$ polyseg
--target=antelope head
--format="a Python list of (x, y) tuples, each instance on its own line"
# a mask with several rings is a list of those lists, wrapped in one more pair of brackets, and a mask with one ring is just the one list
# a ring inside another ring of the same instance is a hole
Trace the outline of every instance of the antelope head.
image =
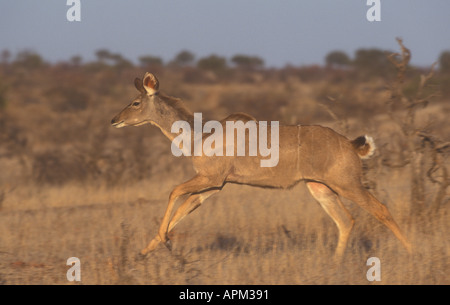
[(159, 91), (159, 81), (153, 74), (146, 72), (142, 81), (137, 77), (134, 82), (136, 89), (141, 93), (134, 100), (111, 120), (111, 123), (114, 127), (119, 128), (127, 126), (138, 126), (149, 123), (154, 124), (158, 117), (157, 116), (158, 111), (156, 111), (160, 102), (158, 95)]

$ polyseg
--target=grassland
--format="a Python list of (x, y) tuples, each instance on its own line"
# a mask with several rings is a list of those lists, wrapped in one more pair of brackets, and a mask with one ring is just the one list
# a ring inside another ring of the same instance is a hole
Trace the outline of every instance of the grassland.
[[(412, 178), (411, 163), (401, 162), (411, 157), (406, 154), (408, 143), (395, 119), (408, 113), (403, 107), (396, 107), (394, 115), (386, 105), (390, 98), (387, 79), (347, 80), (345, 72), (331, 71), (318, 78), (306, 79), (297, 70), (251, 72), (246, 78), (226, 79), (204, 82), (188, 81), (179, 70), (160, 70), (159, 76), (162, 91), (183, 99), (192, 110), (203, 113), (207, 119), (220, 119), (232, 112), (245, 111), (261, 120), (278, 120), (283, 124), (320, 124), (331, 127), (351, 138), (364, 134), (373, 135), (379, 149), (373, 159), (365, 161), (366, 184), (389, 209), (400, 226), (413, 243), (416, 251), (410, 256), (390, 231), (352, 202), (343, 202), (356, 220), (342, 264), (338, 266), (332, 259), (337, 240), (337, 228), (308, 192), (303, 182), (289, 190), (272, 190), (236, 185), (227, 185), (177, 226), (170, 236), (173, 244), (172, 252), (161, 246), (142, 261), (134, 257), (157, 232), (171, 189), (194, 175), (188, 159), (171, 156), (169, 141), (154, 127), (115, 129), (109, 125), (110, 119), (137, 94), (132, 83), (134, 77), (143, 75), (143, 69), (85, 71), (80, 67), (52, 66), (29, 71), (24, 69), (3, 67), (0, 74), (5, 102), (0, 110), (0, 284), (68, 284), (66, 260), (74, 256), (80, 258), (83, 284), (450, 284), (449, 199), (442, 182), (448, 166), (448, 151), (439, 151), (439, 169), (433, 176), (437, 183), (423, 175), (422, 205), (412, 204), (411, 191), (415, 186)], [(443, 143), (448, 142), (450, 105), (447, 96), (430, 99), (430, 104), (417, 110), (415, 125)], [(381, 258), (381, 282), (368, 282), (366, 260), (373, 256)], [(427, 149), (415, 152), (423, 156), (424, 174), (434, 162)], [(405, 96), (417, 88), (418, 76), (412, 75), (405, 87)], [(437, 194), (444, 190), (443, 197), (436, 201)], [(431, 86), (426, 90), (439, 90)]]

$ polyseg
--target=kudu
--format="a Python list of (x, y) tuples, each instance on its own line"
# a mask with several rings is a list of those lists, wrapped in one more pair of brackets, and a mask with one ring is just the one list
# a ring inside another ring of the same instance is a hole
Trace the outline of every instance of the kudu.
[[(358, 204), (390, 229), (410, 253), (412, 246), (403, 234), (386, 207), (364, 188), (361, 181), (362, 175), (361, 159), (369, 157), (375, 148), (373, 141), (370, 137), (362, 136), (352, 141), (329, 128), (315, 125), (279, 125), (279, 163), (273, 167), (261, 167), (259, 162), (261, 156), (191, 156), (196, 174), (193, 178), (175, 187), (169, 197), (169, 201), (157, 235), (140, 254), (145, 255), (154, 249), (162, 242), (171, 250), (171, 245), (168, 234), (184, 217), (198, 207), (207, 198), (221, 190), (226, 183), (234, 183), (273, 188), (288, 188), (304, 180), (312, 195), (337, 225), (339, 232), (339, 237), (335, 255), (338, 260), (342, 258), (354, 221), (350, 214), (340, 200), (340, 195)], [(174, 122), (182, 120), (193, 124), (193, 115), (181, 100), (165, 95), (159, 91), (159, 80), (152, 74), (147, 72), (142, 80), (135, 78), (135, 85), (141, 94), (111, 120), (113, 127), (138, 126), (148, 123), (155, 125), (171, 140), (178, 136), (170, 131)], [(231, 115), (220, 122), (234, 120), (254, 120), (251, 116), (240, 113)], [(183, 195), (188, 195), (187, 199), (182, 203), (171, 218), (176, 200)]]

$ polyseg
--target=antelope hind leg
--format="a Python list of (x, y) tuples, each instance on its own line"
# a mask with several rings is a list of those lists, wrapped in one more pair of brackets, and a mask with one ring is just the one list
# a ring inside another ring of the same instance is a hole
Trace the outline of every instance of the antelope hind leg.
[(354, 223), (354, 221), (350, 214), (344, 206), (336, 193), (324, 184), (315, 182), (307, 182), (307, 186), (309, 190), (313, 196), (320, 204), (327, 214), (332, 218), (336, 225), (339, 231), (339, 238), (337, 247), (335, 253), (335, 259), (340, 262), (345, 250), (348, 239)]

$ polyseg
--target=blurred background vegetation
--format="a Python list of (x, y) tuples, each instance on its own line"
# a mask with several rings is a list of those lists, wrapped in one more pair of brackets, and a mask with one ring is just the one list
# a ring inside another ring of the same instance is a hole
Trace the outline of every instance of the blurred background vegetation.
[[(378, 148), (376, 155), (364, 163), (366, 171), (365, 183), (389, 208), (414, 239), (427, 244), (429, 259), (419, 271), (420, 279), (403, 276), (411, 261), (391, 266), (398, 274), (392, 282), (432, 283), (449, 281), (445, 274), (435, 273), (436, 265), (442, 270), (448, 269), (448, 242), (441, 242), (433, 232), (448, 236), (448, 164), (450, 125), (450, 51), (443, 51), (434, 67), (413, 67), (398, 54), (389, 57), (392, 51), (371, 48), (357, 50), (354, 55), (338, 50), (329, 52), (321, 64), (305, 66), (266, 67), (264, 59), (256, 55), (237, 54), (228, 58), (215, 53), (200, 58), (188, 50), (181, 50), (172, 60), (165, 62), (155, 54), (142, 55), (134, 62), (110, 50), (100, 49), (95, 52), (95, 61), (86, 61), (78, 54), (62, 62), (50, 62), (32, 50), (23, 50), (16, 53), (3, 49), (0, 58), (0, 214), (2, 218), (0, 252), (6, 259), (0, 265), (0, 283), (28, 283), (33, 276), (33, 268), (45, 268), (45, 283), (62, 282), (52, 268), (36, 262), (66, 259), (81, 248), (91, 258), (100, 255), (91, 266), (98, 276), (90, 278), (89, 283), (114, 283), (130, 277), (126, 270), (143, 271), (130, 283), (272, 283), (269, 277), (263, 277), (252, 268), (253, 280), (247, 281), (239, 275), (254, 255), (262, 259), (270, 254), (283, 259), (289, 270), (296, 270), (299, 257), (308, 257), (315, 248), (326, 262), (334, 248), (334, 226), (323, 212), (310, 211), (325, 218), (306, 227), (294, 214), (309, 216), (302, 204), (291, 208), (292, 201), (298, 201), (298, 195), (256, 195), (263, 191), (237, 192), (221, 196), (239, 211), (232, 217), (223, 204), (219, 214), (205, 208), (207, 216), (199, 226), (191, 223), (193, 232), (203, 232), (202, 226), (235, 221), (239, 232), (247, 231), (248, 225), (240, 216), (251, 213), (239, 204), (245, 197), (250, 203), (255, 198), (272, 215), (283, 218), (267, 230), (257, 226), (270, 220), (254, 223), (255, 229), (243, 237), (231, 226), (206, 230), (219, 233), (201, 237), (195, 250), (189, 242), (198, 242), (193, 235), (177, 240), (182, 245), (167, 264), (151, 261), (142, 266), (127, 258), (154, 235), (171, 189), (194, 174), (189, 161), (171, 156), (169, 142), (158, 129), (150, 127), (115, 129), (110, 126), (110, 119), (137, 95), (133, 80), (148, 71), (158, 75), (161, 90), (170, 95), (181, 98), (192, 111), (203, 113), (206, 120), (221, 119), (233, 112), (246, 112), (260, 120), (278, 120), (282, 124), (319, 124), (331, 127), (350, 138), (366, 134), (373, 136)], [(261, 262), (267, 275), (273, 276), (277, 283), (324, 283), (316, 279), (323, 277), (327, 283), (353, 283), (358, 271), (354, 265), (346, 265), (353, 273), (343, 280), (341, 271), (326, 275), (327, 270), (310, 268), (311, 277), (298, 278), (295, 274), (278, 269), (280, 262), (268, 259)], [(362, 256), (381, 245), (377, 240), (369, 244), (365, 235), (375, 226), (372, 220), (362, 223), (370, 227), (357, 228), (348, 246)], [(237, 256), (210, 266), (219, 276), (216, 281), (206, 276), (210, 272), (201, 264), (191, 268), (189, 259), (225, 257), (231, 248)], [(68, 208), (85, 227), (69, 228), (71, 222), (60, 222), (68, 217)], [(49, 245), (54, 254), (36, 255), (30, 249), (31, 238), (35, 248), (45, 252)], [(285, 206), (278, 202), (273, 206), (265, 201), (276, 201), (281, 196), (290, 204)], [(394, 245), (388, 253), (393, 262), (398, 250)], [(88, 246), (77, 239), (73, 232), (80, 232)], [(103, 274), (104, 260), (108, 261), (109, 275)], [(26, 277), (14, 272), (18, 269), (30, 272)], [(36, 226), (48, 234), (36, 236)], [(324, 223), (330, 228), (319, 232)], [(266, 230), (264, 236), (258, 235), (259, 230)], [(305, 194), (304, 201), (314, 201)]]
[[(392, 87), (398, 80), (397, 68), (389, 58), (390, 51), (373, 48), (357, 50), (353, 56), (337, 49), (327, 54), (322, 65), (273, 67), (265, 67), (264, 59), (254, 55), (237, 54), (229, 58), (215, 54), (199, 58), (188, 50), (181, 50), (172, 60), (165, 62), (159, 57), (151, 54), (139, 56), (137, 64), (107, 49), (96, 50), (94, 61), (85, 61), (77, 54), (66, 61), (51, 63), (33, 50), (23, 50), (14, 54), (8, 50), (2, 50), (0, 61), (0, 127), (1, 137), (0, 164), (15, 164), (15, 166), (4, 165), (0, 182), (5, 183), (15, 177), (14, 182), (62, 184), (71, 181), (114, 184), (144, 179), (150, 170), (165, 171), (171, 164), (154, 164), (151, 158), (143, 158), (142, 153), (149, 144), (144, 137), (154, 138), (155, 131), (146, 129), (115, 131), (110, 128), (109, 119), (135, 96), (132, 82), (135, 77), (140, 77), (148, 70), (160, 77), (163, 91), (184, 100), (192, 111), (201, 111), (212, 119), (219, 119), (233, 112), (246, 112), (261, 120), (278, 120), (283, 124), (329, 124), (350, 136), (357, 136), (362, 131), (375, 132), (376, 116), (402, 109), (401, 103), (392, 103)], [(412, 100), (419, 94), (429, 96), (434, 105), (446, 105), (450, 96), (450, 51), (443, 51), (438, 60), (432, 76), (424, 86), (420, 86), (421, 75), (428, 73), (431, 67), (413, 67), (408, 64), (404, 69), (401, 90), (402, 98)], [(434, 129), (445, 139), (449, 132), (448, 124)], [(430, 119), (421, 128), (429, 128), (434, 123)], [(110, 143), (117, 143), (113, 151)], [(342, 123), (354, 120), (352, 125)]]

